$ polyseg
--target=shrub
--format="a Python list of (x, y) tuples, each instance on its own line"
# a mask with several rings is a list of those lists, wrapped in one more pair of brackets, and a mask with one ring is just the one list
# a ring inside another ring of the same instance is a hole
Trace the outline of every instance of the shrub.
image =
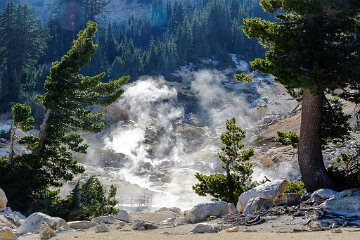
[(303, 182), (299, 180), (297, 180), (289, 182), (289, 184), (287, 190), (286, 189), (285, 193), (294, 193), (300, 196), (301, 195), (307, 192), (307, 191)]

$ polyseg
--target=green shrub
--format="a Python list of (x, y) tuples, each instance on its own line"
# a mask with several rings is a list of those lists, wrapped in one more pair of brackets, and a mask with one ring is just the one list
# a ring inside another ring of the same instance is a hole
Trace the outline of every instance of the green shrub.
[(252, 174), (252, 163), (248, 160), (255, 154), (253, 149), (243, 150), (241, 149), (245, 146), (239, 142), (245, 137), (245, 131), (241, 130), (236, 124), (236, 120), (234, 118), (227, 121), (226, 126), (227, 131), (221, 135), (221, 141), (225, 146), (221, 148), (219, 159), (226, 174), (220, 173), (210, 175), (206, 175), (201, 173), (196, 173), (195, 177), (201, 182), (193, 185), (193, 189), (198, 195), (202, 196), (211, 195), (214, 201), (220, 200), (236, 204), (240, 194), (254, 186), (251, 176)]
[(294, 193), (300, 196), (301, 195), (307, 192), (307, 191), (303, 182), (299, 180), (297, 180), (289, 182), (289, 184), (287, 190), (286, 189), (285, 193)]

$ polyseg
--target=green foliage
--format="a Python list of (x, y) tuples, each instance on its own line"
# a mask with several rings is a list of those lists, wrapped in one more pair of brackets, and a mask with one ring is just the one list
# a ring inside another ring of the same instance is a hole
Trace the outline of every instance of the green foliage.
[(289, 132), (284, 132), (278, 131), (277, 133), (277, 137), (276, 141), (281, 144), (285, 146), (289, 146), (290, 145), (295, 148), (298, 146), (299, 140), (299, 135), (296, 133), (291, 131)]
[[(45, 82), (46, 93), (39, 97), (46, 111), (42, 126), (38, 137), (28, 136), (21, 139), (21, 143), (28, 147), (28, 152), (11, 157), (11, 161), (0, 164), (0, 180), (2, 189), (7, 193), (10, 203), (13, 208), (25, 211), (32, 210), (50, 203), (56, 199), (57, 191), (49, 191), (50, 187), (56, 188), (61, 186), (64, 181), (72, 180), (75, 174), (84, 173), (84, 168), (78, 164), (73, 155), (74, 152), (85, 153), (88, 146), (83, 143), (83, 136), (71, 132), (78, 131), (98, 132), (106, 125), (101, 120), (102, 114), (99, 108), (95, 111), (95, 105), (104, 106), (114, 101), (123, 93), (122, 86), (128, 80), (127, 76), (104, 84), (101, 80), (104, 74), (93, 76), (84, 76), (80, 74), (80, 69), (89, 62), (97, 47), (92, 40), (97, 30), (97, 23), (89, 22), (87, 28), (80, 32), (72, 47), (61, 60), (53, 63), (50, 73)], [(30, 108), (24, 105), (17, 104), (14, 108), (14, 122), (29, 129), (34, 119), (30, 117)]]
[(331, 174), (343, 188), (360, 188), (360, 145), (355, 145), (354, 149), (350, 152), (345, 152), (340, 154), (332, 165), (328, 169)]
[(240, 194), (246, 191), (254, 185), (251, 178), (252, 172), (252, 163), (248, 160), (255, 154), (253, 149), (243, 150), (241, 149), (245, 146), (239, 142), (245, 137), (245, 131), (241, 130), (236, 124), (235, 118), (227, 121), (226, 126), (227, 131), (221, 135), (220, 139), (225, 146), (221, 148), (221, 151), (219, 155), (219, 159), (222, 163), (222, 167), (226, 174), (219, 173), (208, 175), (200, 173), (196, 173), (195, 177), (201, 182), (193, 185), (193, 189), (198, 195), (202, 196), (211, 195), (215, 201), (220, 200), (236, 204), (238, 198)]
[(24, 131), (29, 131), (33, 129), (34, 128), (33, 123), (34, 123), (34, 119), (31, 115), (31, 108), (28, 106), (23, 104), (17, 103), (12, 108), (12, 113), (13, 123), (18, 126)]
[(290, 181), (288, 186), (285, 192), (286, 193), (294, 193), (300, 196), (301, 195), (307, 192), (307, 191), (303, 182), (299, 180), (294, 180), (296, 181)]
[(104, 188), (100, 181), (95, 176), (91, 176), (86, 182), (82, 183), (78, 182), (75, 187), (65, 200), (58, 200), (56, 204), (52, 207), (51, 211), (53, 216), (57, 216), (63, 218), (68, 221), (83, 220), (90, 220), (95, 217), (115, 214), (120, 211), (115, 207), (118, 202), (115, 197), (117, 191), (116, 187), (112, 185), (107, 196)]

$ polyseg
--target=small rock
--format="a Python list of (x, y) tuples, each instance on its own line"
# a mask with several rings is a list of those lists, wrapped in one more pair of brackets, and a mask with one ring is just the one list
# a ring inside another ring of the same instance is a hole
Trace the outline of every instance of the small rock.
[(337, 228), (333, 229), (330, 231), (333, 233), (342, 233), (343, 231), (341, 229)]
[(217, 219), (217, 217), (215, 216), (209, 216), (207, 219), (207, 221), (212, 221)]
[(40, 238), (43, 239), (49, 239), (55, 236), (56, 236), (56, 234), (55, 230), (51, 228), (51, 227), (46, 224), (43, 224), (40, 229), (39, 234)]
[(247, 215), (250, 214), (252, 214), (258, 211), (262, 210), (266, 210), (270, 208), (274, 207), (274, 203), (270, 200), (265, 198), (257, 197), (257, 198), (249, 200), (248, 203), (245, 208), (243, 213)]
[(0, 188), (0, 209), (6, 208), (8, 200), (4, 191)]
[(201, 223), (197, 225), (189, 232), (194, 233), (215, 233), (219, 232), (222, 228), (222, 226), (217, 224)]
[(176, 218), (168, 218), (166, 219), (161, 222), (160, 221), (160, 225), (173, 225)]
[(176, 217), (174, 221), (174, 227), (186, 224), (186, 222), (185, 217)]
[(297, 194), (291, 193), (286, 193), (277, 197), (274, 202), (276, 206), (295, 206), (300, 204), (301, 203), (301, 199)]
[(3, 240), (13, 240), (17, 239), (17, 237), (15, 233), (11, 228), (7, 227), (1, 227), (0, 230), (0, 239)]
[(116, 219), (120, 221), (127, 222), (127, 223), (131, 223), (132, 221), (130, 216), (127, 211), (123, 210), (120, 210), (118, 214), (112, 216)]
[(228, 228), (224, 231), (231, 233), (232, 232), (239, 232), (239, 227), (230, 227), (232, 228)]
[(103, 233), (111, 231), (109, 229), (105, 224), (100, 224), (102, 225), (97, 225), (95, 228), (95, 233)]
[(161, 208), (155, 211), (156, 212), (161, 212), (168, 211), (176, 213), (180, 215), (182, 214), (182, 210), (179, 208), (175, 207), (167, 208), (168, 207), (165, 207)]
[(83, 230), (91, 228), (96, 226), (97, 224), (97, 223), (89, 221), (74, 221), (72, 222), (68, 222), (69, 227), (73, 229), (79, 229)]
[(122, 221), (120, 221), (116, 223), (116, 229), (122, 229), (125, 225), (126, 227), (126, 223)]
[(301, 201), (306, 201), (310, 199), (311, 197), (311, 193), (307, 192), (305, 193), (303, 193), (300, 197)]
[(272, 201), (281, 194), (283, 194), (287, 188), (288, 184), (288, 181), (284, 180), (277, 180), (275, 181), (267, 182), (241, 194), (238, 199), (237, 208), (238, 212), (243, 212), (247, 204), (250, 199), (259, 197), (268, 199)]
[(100, 224), (112, 224), (116, 222), (117, 221), (119, 221), (113, 216), (98, 216), (100, 217), (96, 217), (91, 220), (93, 222)]
[(149, 230), (156, 229), (159, 227), (156, 224), (148, 221), (142, 220), (135, 220), (132, 225), (132, 229), (135, 230)]

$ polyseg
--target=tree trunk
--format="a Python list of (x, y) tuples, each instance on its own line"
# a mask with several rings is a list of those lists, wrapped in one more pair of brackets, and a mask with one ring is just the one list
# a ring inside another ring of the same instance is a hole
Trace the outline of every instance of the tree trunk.
[(302, 180), (304, 183), (307, 190), (311, 192), (321, 188), (330, 188), (334, 189), (335, 184), (330, 178), (328, 174), (323, 161), (320, 131), (321, 118), (323, 105), (323, 95), (314, 95), (310, 90), (304, 90), (302, 109), (300, 136), (298, 155), (298, 159)]
[(49, 119), (53, 112), (53, 111), (49, 109), (46, 113), (44, 118), (43, 123), (41, 126), (39, 136), (39, 150), (38, 148), (39, 153), (43, 153), (43, 152), (45, 148), (45, 143), (47, 139), (48, 123)]

